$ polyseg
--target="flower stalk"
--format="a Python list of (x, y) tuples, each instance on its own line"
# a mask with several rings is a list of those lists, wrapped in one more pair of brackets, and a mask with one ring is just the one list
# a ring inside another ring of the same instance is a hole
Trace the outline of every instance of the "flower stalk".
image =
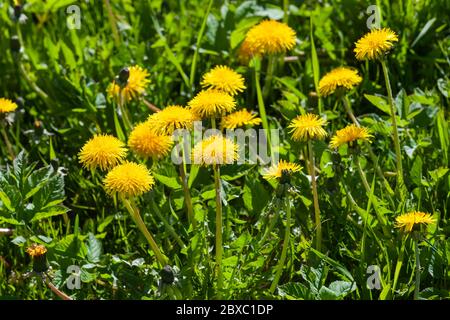
[(420, 258), (419, 243), (420, 233), (416, 231), (413, 234), (414, 243), (415, 255), (415, 285), (414, 296), (414, 300), (419, 300), (420, 282), (420, 269), (421, 267), (420, 262)]
[(222, 208), (221, 193), (220, 172), (220, 168), (218, 164), (213, 165), (215, 186), (216, 200), (216, 240), (215, 244), (216, 254), (216, 268), (217, 284), (218, 296), (220, 300), (221, 295), (221, 291), (223, 287), (222, 257), (223, 255), (222, 232)]
[(191, 224), (195, 228), (197, 224), (196, 222), (192, 204), (192, 200), (188, 183), (186, 162), (185, 155), (186, 157), (186, 152), (184, 144), (183, 138), (181, 135), (180, 139), (182, 155), (182, 162), (179, 167), (180, 175), (182, 183), (183, 190), (185, 202), (189, 224)]
[(279, 282), (284, 267), (287, 254), (287, 250), (289, 246), (290, 238), (291, 213), (291, 205), (289, 197), (285, 197), (286, 222), (284, 239), (283, 244), (281, 256), (276, 268), (276, 273), (269, 290), (270, 293), (274, 293), (275, 290)]
[(121, 196), (121, 200), (130, 214), (132, 218), (148, 242), (158, 261), (161, 267), (168, 264), (168, 259), (162, 253), (152, 235), (146, 226), (142, 218), (138, 209), (134, 204), (133, 201), (125, 197)]
[[(388, 192), (390, 196), (394, 196), (394, 192), (387, 181), (381, 169), (378, 165), (377, 157), (375, 155), (370, 145), (366, 140), (364, 143), (367, 148), (370, 157), (372, 162), (373, 162), (376, 172), (383, 183), (383, 184), (385, 188)], [(354, 114), (347, 95), (343, 95), (342, 97), (342, 101), (348, 115), (352, 121), (356, 126), (361, 127), (359, 122), (355, 116)]]
[(314, 211), (315, 215), (316, 243), (316, 249), (321, 252), (322, 236), (322, 231), (320, 211), (318, 198), (317, 185), (315, 171), (315, 160), (313, 148), (312, 143), (310, 138), (308, 141), (309, 165), (309, 169), (311, 178), (311, 182), (313, 197)]
[(396, 157), (397, 181), (397, 188), (403, 188), (404, 186), (402, 160), (400, 143), (399, 139), (396, 115), (392, 90), (389, 77), (387, 65), (385, 59), (379, 59), (382, 66), (388, 97), (390, 109), (391, 119), (393, 127), (393, 137), (395, 149)]
[(254, 68), (255, 82), (257, 97), (259, 112), (261, 118), (264, 131), (266, 132), (267, 140), (269, 151), (271, 155), (272, 161), (274, 157), (271, 147), (272, 147), (268, 121), (267, 118), (263, 95), (260, 83), (260, 75), (261, 61), (257, 58), (254, 59), (255, 64)]

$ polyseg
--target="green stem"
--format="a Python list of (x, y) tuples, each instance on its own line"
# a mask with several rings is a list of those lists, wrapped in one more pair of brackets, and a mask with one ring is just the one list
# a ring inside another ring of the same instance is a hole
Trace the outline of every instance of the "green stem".
[(416, 268), (415, 269), (415, 285), (414, 296), (414, 300), (419, 300), (420, 282), (420, 267), (421, 269), (420, 262), (419, 242), (419, 234), (418, 232), (414, 232), (413, 237), (414, 237), (415, 255)]
[(194, 91), (194, 85), (195, 77), (196, 65), (197, 63), (200, 46), (206, 26), (207, 22), (207, 19), (213, 3), (213, 0), (210, 0), (204, 16), (203, 21), (201, 27), (197, 36), (196, 48), (195, 49), (191, 66), (189, 81), (190, 86), (192, 91)]
[(260, 240), (258, 244), (260, 246), (262, 246), (267, 238), (270, 234), (277, 222), (280, 215), (280, 212), (278, 206), (275, 209), (275, 213), (273, 217), (271, 219), (270, 223), (268, 227), (265, 231), (262, 238)]
[(375, 197), (375, 196), (371, 197), (372, 192), (369, 184), (366, 177), (365, 173), (362, 168), (361, 164), (359, 160), (359, 156), (355, 154), (354, 158), (358, 171), (364, 187), (366, 191), (368, 198), (373, 202), (376, 215), (379, 222), (383, 230), (383, 233), (388, 236), (389, 232), (386, 227), (386, 223), (379, 211), (379, 205), (378, 201)]
[(2, 135), (5, 142), (6, 147), (9, 154), (11, 158), (11, 160), (15, 159), (15, 154), (12, 146), (7, 134), (4, 126), (2, 124), (1, 131)]
[(221, 295), (221, 291), (223, 287), (222, 259), (223, 252), (222, 237), (222, 206), (221, 195), (220, 172), (220, 168), (218, 164), (213, 166), (214, 170), (215, 189), (216, 195), (216, 238), (215, 244), (216, 262), (217, 290), (217, 295), (220, 300)]
[(52, 107), (52, 105), (50, 99), (46, 93), (29, 77), (28, 73), (25, 69), (24, 65), (20, 61), (19, 63), (19, 69), (21, 74), (24, 78), (28, 84), (44, 102), (48, 107)]
[(132, 123), (131, 123), (127, 108), (126, 107), (125, 97), (124, 96), (121, 87), (119, 95), (119, 108), (122, 115), (122, 118), (124, 122), (126, 132), (129, 133), (133, 127)]
[[(390, 196), (394, 196), (394, 192), (392, 189), (384, 176), (382, 171), (378, 164), (377, 158), (368, 142), (365, 142), (365, 146), (366, 146), (369, 153), (370, 158), (374, 165), (376, 171), (379, 177), (383, 182), (383, 184), (385, 188), (388, 192)], [(359, 122), (356, 118), (351, 107), (351, 105), (349, 99), (347, 95), (344, 95), (342, 98), (343, 103), (347, 113), (350, 118), (354, 124), (358, 127), (360, 127), (360, 123)]]
[(405, 247), (405, 243), (403, 240), (402, 242), (399, 255), (397, 261), (394, 273), (394, 277), (392, 289), (392, 298), (394, 298), (395, 294), (396, 287), (397, 285), (398, 279), (403, 262), (404, 253)]
[(116, 46), (117, 47), (121, 46), (120, 45), (120, 38), (116, 23), (112, 9), (111, 5), (109, 0), (105, 0), (105, 5), (107, 10), (108, 16), (109, 21), (111, 26), (113, 39)]
[(321, 220), (319, 204), (318, 198), (317, 185), (315, 173), (315, 164), (314, 153), (312, 144), (311, 140), (308, 140), (309, 165), (309, 168), (311, 179), (313, 198), (315, 217), (316, 241), (316, 249), (321, 252), (322, 237), (322, 233)]
[(288, 22), (289, 17), (288, 13), (289, 5), (289, 0), (283, 0), (283, 9), (284, 13), (283, 18), (283, 22), (287, 24)]
[(130, 200), (122, 196), (121, 195), (121, 199), (125, 206), (140, 230), (147, 240), (158, 261), (161, 266), (164, 266), (168, 264), (168, 260), (161, 252), (159, 248), (152, 235), (145, 225), (144, 221), (142, 219), (138, 209), (132, 204)]
[(180, 142), (182, 146), (181, 148), (182, 150), (182, 164), (180, 164), (180, 175), (182, 183), (187, 213), (189, 223), (195, 228), (197, 225), (193, 209), (192, 200), (189, 188), (187, 174), (186, 175), (187, 169), (187, 168), (185, 160), (185, 155), (186, 153), (184, 143), (182, 135), (180, 138)]
[(290, 235), (291, 213), (291, 207), (289, 198), (286, 195), (285, 199), (286, 217), (286, 222), (285, 233), (282, 250), (281, 257), (276, 268), (276, 273), (269, 290), (270, 293), (274, 293), (275, 290), (279, 282), (280, 278), (281, 277), (287, 254), (287, 250), (289, 246)]
[(154, 211), (158, 217), (163, 223), (166, 228), (171, 235), (180, 246), (182, 248), (186, 248), (186, 246), (177, 233), (170, 223), (167, 220), (163, 214), (162, 215), (154, 200), (152, 200), (152, 206)]
[(268, 97), (271, 89), (274, 71), (276, 64), (276, 56), (272, 54), (268, 56), (268, 59), (267, 70), (264, 82), (264, 86), (262, 92), (263, 99), (266, 100)]
[(260, 116), (262, 121), (263, 128), (267, 136), (267, 141), (272, 161), (274, 164), (274, 154), (273, 154), (271, 149), (272, 145), (271, 144), (271, 140), (269, 128), (264, 101), (261, 88), (260, 81), (260, 74), (261, 62), (259, 58), (255, 58), (255, 65), (254, 69), (255, 81), (256, 90), (257, 94), (257, 98)]
[(65, 293), (58, 289), (51, 281), (47, 275), (43, 275), (42, 278), (43, 282), (50, 288), (52, 292), (56, 294), (57, 296), (63, 300), (73, 300), (72, 298)]
[(396, 156), (397, 176), (397, 186), (401, 188), (404, 184), (403, 179), (403, 172), (402, 163), (401, 150), (398, 132), (396, 117), (396, 113), (394, 105), (394, 101), (393, 97), (392, 90), (389, 78), (388, 69), (385, 60), (380, 60), (382, 66), (386, 87), (388, 95), (391, 117), (393, 128), (393, 134), (395, 149)]

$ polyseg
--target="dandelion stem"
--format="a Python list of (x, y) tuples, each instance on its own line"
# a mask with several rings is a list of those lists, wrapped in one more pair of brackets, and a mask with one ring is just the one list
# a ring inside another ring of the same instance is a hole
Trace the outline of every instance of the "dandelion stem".
[(260, 83), (260, 74), (261, 62), (258, 58), (254, 58), (255, 64), (254, 70), (255, 76), (255, 84), (256, 88), (259, 111), (262, 121), (263, 128), (267, 136), (267, 140), (269, 152), (270, 152), (272, 161), (274, 164), (274, 155), (271, 148), (272, 147), (271, 142), (269, 127), (267, 118), (265, 106)]
[(21, 74), (24, 78), (28, 84), (44, 102), (48, 107), (52, 107), (52, 104), (49, 97), (48, 96), (36, 83), (36, 82), (31, 79), (22, 62), (19, 62), (19, 69)]
[(223, 287), (223, 280), (222, 265), (221, 267), (222, 261), (223, 250), (222, 239), (222, 208), (221, 193), (220, 172), (220, 168), (218, 164), (213, 165), (214, 171), (215, 188), (216, 196), (216, 243), (215, 241), (216, 264), (217, 288), (219, 300), (221, 296), (221, 291)]
[(125, 125), (125, 131), (128, 132), (133, 128), (133, 126), (130, 120), (129, 115), (127, 110), (125, 101), (124, 96), (122, 92), (122, 89), (120, 89), (119, 106), (120, 111)]
[(284, 14), (283, 17), (283, 22), (287, 24), (288, 23), (289, 15), (288, 13), (289, 9), (289, 0), (283, 0), (283, 10)]
[(108, 18), (111, 26), (113, 38), (115, 43), (116, 47), (119, 47), (120, 45), (120, 38), (116, 23), (115, 19), (110, 2), (109, 0), (105, 0), (105, 5), (107, 9), (108, 14)]
[(276, 56), (274, 55), (269, 55), (268, 59), (267, 70), (264, 82), (264, 85), (262, 93), (263, 98), (265, 101), (268, 97), (271, 89), (273, 76), (275, 67), (276, 65)]
[(402, 242), (399, 255), (397, 261), (394, 273), (394, 278), (392, 288), (392, 298), (394, 298), (396, 288), (400, 272), (403, 262), (404, 255), (405, 243), (403, 240)]
[[(369, 153), (370, 158), (374, 165), (376, 171), (379, 177), (383, 182), (383, 184), (385, 188), (388, 192), (390, 196), (394, 196), (394, 192), (390, 186), (383, 173), (378, 165), (378, 163), (377, 158), (372, 149), (369, 143), (370, 142), (365, 141), (365, 146), (366, 146)], [(359, 122), (356, 118), (351, 107), (351, 105), (349, 99), (347, 95), (344, 95), (342, 98), (343, 103), (345, 108), (348, 115), (352, 121), (356, 126), (360, 127), (360, 123)]]
[(376, 215), (378, 220), (382, 227), (384, 234), (389, 235), (389, 231), (386, 228), (386, 223), (383, 218), (379, 211), (379, 205), (378, 201), (375, 197), (371, 197), (372, 193), (371, 188), (368, 182), (365, 174), (362, 168), (361, 164), (359, 160), (359, 156), (355, 154), (354, 158), (357, 168), (368, 197), (370, 201), (372, 201), (374, 205)]
[(420, 282), (420, 267), (421, 269), (420, 262), (419, 241), (420, 234), (416, 231), (415, 231), (413, 235), (414, 240), (415, 254), (415, 260), (416, 264), (415, 271), (415, 285), (414, 296), (414, 300), (419, 300)]
[(311, 140), (308, 140), (309, 165), (309, 169), (311, 178), (312, 191), (313, 195), (313, 200), (315, 216), (316, 240), (316, 249), (321, 252), (322, 235), (321, 220), (319, 204), (318, 198), (317, 185), (315, 173), (315, 164), (314, 153), (312, 144)]
[(121, 196), (121, 199), (130, 214), (140, 230), (147, 240), (158, 261), (161, 266), (164, 266), (168, 264), (168, 260), (161, 252), (159, 248), (152, 235), (145, 225), (144, 221), (143, 221), (138, 209), (134, 206), (130, 200), (126, 198)]
[(266, 229), (263, 235), (258, 244), (259, 244), (259, 246), (263, 245), (265, 241), (270, 234), (279, 218), (280, 214), (280, 212), (278, 206), (274, 209), (274, 216), (270, 219), (270, 223), (268, 227)]
[(42, 279), (46, 285), (50, 288), (53, 293), (54, 293), (59, 297), (64, 300), (73, 300), (72, 298), (57, 288), (49, 279), (45, 274), (44, 276), (43, 274)]
[(197, 36), (197, 39), (196, 46), (191, 66), (189, 81), (190, 86), (192, 91), (194, 91), (194, 86), (195, 76), (196, 66), (201, 42), (206, 27), (207, 21), (212, 5), (214, 1), (210, 0), (204, 16), (202, 24)]
[(12, 160), (15, 158), (15, 154), (11, 143), (9, 139), (6, 131), (4, 126), (2, 126), (1, 129), (1, 133), (5, 142), (6, 147), (9, 154)]
[(397, 187), (403, 188), (404, 184), (403, 177), (402, 161), (400, 143), (399, 139), (397, 123), (396, 118), (396, 114), (393, 97), (392, 90), (389, 78), (388, 69), (385, 60), (381, 59), (380, 61), (382, 66), (388, 97), (390, 109), (391, 117), (393, 128), (393, 137), (395, 148), (396, 157), (397, 177)]
[(184, 137), (180, 136), (181, 149), (182, 153), (182, 162), (179, 167), (181, 180), (182, 182), (183, 189), (185, 202), (187, 213), (189, 223), (195, 228), (197, 224), (196, 223), (195, 217), (192, 204), (192, 200), (189, 188), (187, 174), (186, 175), (187, 169), (185, 157), (186, 153), (183, 138)]
[(142, 97), (142, 101), (149, 109), (150, 110), (155, 113), (161, 111), (161, 109), (160, 109), (150, 102), (143, 98)]
[(276, 268), (276, 273), (269, 290), (270, 293), (274, 293), (275, 290), (279, 282), (282, 273), (286, 258), (287, 252), (287, 250), (289, 246), (290, 235), (291, 213), (291, 206), (290, 202), (289, 197), (286, 196), (285, 199), (286, 219), (285, 234), (283, 244), (282, 251), (280, 259)]
[(176, 242), (180, 245), (181, 248), (186, 248), (186, 246), (179, 236), (176, 232), (172, 225), (171, 225), (162, 213), (161, 213), (154, 200), (152, 198), (152, 203), (151, 203), (153, 210), (159, 219), (161, 219), (161, 220), (168, 231), (174, 238)]

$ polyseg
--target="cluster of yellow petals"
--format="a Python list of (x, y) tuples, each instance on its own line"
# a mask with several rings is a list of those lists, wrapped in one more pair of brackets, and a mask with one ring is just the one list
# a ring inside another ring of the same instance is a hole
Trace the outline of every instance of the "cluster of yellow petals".
[(244, 107), (244, 109), (237, 111), (223, 117), (221, 121), (221, 127), (224, 129), (235, 129), (239, 127), (259, 125), (261, 123), (261, 119), (254, 114), (248, 111)]
[(291, 173), (299, 172), (302, 168), (301, 166), (295, 163), (289, 162), (284, 160), (280, 160), (277, 164), (274, 164), (266, 170), (264, 171), (263, 176), (266, 180), (275, 180), (281, 178), (282, 174), (283, 171), (287, 171)]
[(288, 127), (292, 136), (293, 140), (298, 141), (305, 141), (311, 139), (317, 139), (319, 140), (324, 139), (327, 135), (327, 133), (323, 127), (326, 125), (326, 120), (322, 118), (315, 114), (309, 113), (304, 115), (300, 115), (293, 119)]
[(149, 72), (146, 70), (139, 66), (131, 66), (129, 69), (129, 74), (127, 83), (122, 86), (114, 81), (108, 88), (108, 96), (113, 99), (118, 103), (121, 102), (121, 95), (123, 98), (124, 102), (128, 102), (133, 99), (137, 99), (137, 98), (144, 93), (147, 86), (150, 82), (149, 78)]
[(349, 68), (343, 67), (338, 68), (334, 69), (325, 75), (319, 82), (319, 91), (321, 96), (327, 96), (335, 92), (336, 89), (340, 88), (344, 88), (348, 90), (361, 83), (362, 79), (358, 74), (357, 70)]
[(244, 52), (248, 55), (267, 55), (284, 53), (289, 50), (290, 50), (295, 46), (296, 38), (296, 34), (294, 30), (284, 23), (273, 20), (264, 20), (249, 30), (243, 43), (245, 50)]
[(338, 148), (342, 145), (349, 143), (350, 144), (358, 140), (365, 141), (369, 141), (373, 137), (370, 133), (369, 129), (364, 127), (359, 127), (354, 124), (352, 124), (342, 129), (337, 131), (335, 135), (331, 138), (330, 147), (334, 148)]
[(148, 122), (144, 122), (137, 125), (132, 131), (128, 139), (128, 144), (129, 148), (142, 158), (151, 158), (158, 159), (166, 156), (170, 151), (173, 144), (173, 140), (171, 135), (164, 135), (158, 134), (154, 131), (152, 127)]
[(0, 114), (5, 113), (13, 112), (14, 111), (17, 109), (17, 104), (15, 103), (9, 99), (4, 98), (0, 98)]
[(390, 50), (393, 46), (394, 42), (398, 42), (398, 37), (395, 32), (388, 28), (383, 28), (379, 29), (373, 29), (356, 42), (354, 52), (357, 59), (362, 60), (367, 59), (371, 60), (379, 58)]
[(435, 221), (430, 214), (418, 211), (413, 211), (401, 215), (396, 217), (396, 227), (403, 229), (403, 231), (408, 232), (412, 232), (415, 226), (425, 225), (426, 226), (435, 222)]
[(221, 135), (213, 135), (204, 139), (196, 144), (192, 152), (192, 162), (195, 164), (204, 165), (202, 166), (215, 165), (230, 164), (238, 159), (238, 145), (233, 141)]

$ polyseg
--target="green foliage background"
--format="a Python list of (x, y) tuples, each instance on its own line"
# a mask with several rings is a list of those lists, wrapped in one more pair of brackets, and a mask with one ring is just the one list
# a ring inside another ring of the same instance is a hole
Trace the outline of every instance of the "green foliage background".
[[(106, 96), (106, 88), (122, 67), (137, 64), (149, 69), (152, 81), (146, 92), (146, 98), (158, 107), (174, 104), (185, 105), (199, 89), (200, 77), (214, 65), (226, 64), (246, 76), (247, 91), (238, 98), (238, 105), (258, 110), (252, 69), (237, 61), (237, 49), (248, 29), (263, 18), (283, 19), (296, 31), (298, 43), (288, 55), (296, 57), (278, 68), (271, 93), (266, 101), (271, 127), (282, 129), (281, 158), (302, 163), (297, 154), (304, 146), (291, 142), (286, 131), (287, 122), (302, 111), (317, 112), (314, 79), (335, 67), (346, 65), (358, 68), (364, 82), (350, 94), (353, 107), (362, 124), (371, 128), (375, 136), (372, 146), (385, 173), (396, 170), (382, 69), (376, 63), (358, 62), (353, 55), (354, 42), (367, 31), (367, 1), (213, 1), (210, 13), (205, 17), (208, 1), (139, 1), (123, 0), (111, 1), (114, 22), (108, 15), (106, 1), (30, 0), (24, 4), (25, 23), (16, 23), (12, 5), (7, 1), (0, 2), (0, 96), (19, 101), (19, 108), (5, 127), (17, 154), (25, 150), (12, 164), (5, 144), (0, 145), (0, 227), (15, 228), (13, 236), (0, 236), (0, 299), (54, 298), (53, 293), (35, 278), (25, 276), (32, 268), (24, 249), (33, 242), (46, 243), (54, 284), (76, 299), (211, 299), (215, 297), (213, 271), (214, 211), (214, 187), (210, 171), (204, 168), (192, 170), (189, 181), (197, 220), (206, 222), (194, 230), (187, 228), (182, 191), (176, 168), (166, 159), (153, 165), (152, 170), (159, 175), (156, 188), (141, 198), (140, 207), (145, 221), (172, 262), (176, 275), (175, 284), (159, 286), (159, 271), (151, 251), (123, 207), (106, 195), (101, 185), (101, 176), (82, 169), (77, 159), (78, 150), (96, 131), (120, 135), (116, 110)], [(450, 277), (449, 206), (450, 177), (448, 166), (449, 157), (450, 31), (450, 3), (446, 1), (378, 1), (382, 16), (381, 26), (388, 26), (399, 34), (400, 41), (388, 58), (400, 129), (407, 194), (391, 202), (374, 174), (371, 161), (363, 163), (367, 175), (391, 231), (385, 236), (375, 221), (365, 224), (363, 218), (375, 214), (362, 187), (356, 169), (346, 153), (332, 153), (325, 142), (315, 144), (315, 150), (321, 172), (318, 182), (323, 223), (324, 247), (321, 254), (310, 247), (314, 236), (310, 185), (305, 172), (294, 177), (292, 183), (298, 191), (293, 197), (294, 219), (288, 258), (278, 290), (273, 295), (268, 292), (283, 240), (283, 219), (278, 221), (273, 232), (264, 242), (260, 241), (268, 220), (274, 213), (274, 186), (261, 179), (259, 166), (229, 166), (222, 169), (225, 219), (224, 240), (225, 298), (348, 299), (410, 299), (414, 290), (414, 252), (411, 240), (406, 240), (393, 225), (395, 216), (405, 210), (419, 210), (432, 213), (437, 221), (421, 244), (422, 278), (421, 297), (432, 299), (448, 298)], [(334, 96), (323, 99), (323, 114), (329, 121), (328, 132), (332, 133), (349, 123), (344, 108)], [(81, 266), (81, 290), (67, 290), (67, 267), (73, 264)], [(77, 4), (81, 10), (81, 30), (68, 30), (66, 23), (68, 5)], [(366, 288), (367, 268), (378, 264), (382, 280), (382, 290), (370, 290)], [(144, 120), (151, 113), (145, 104), (133, 103), (129, 108), (134, 123)], [(396, 265), (401, 260), (402, 264), (395, 293), (391, 290)], [(18, 36), (21, 46), (20, 53), (11, 49), (13, 36)], [(206, 17), (205, 35), (199, 39), (199, 31)], [(118, 39), (114, 37), (112, 25), (117, 25)], [(284, 16), (284, 4), (288, 4), (289, 14)], [(168, 219), (169, 227), (161, 221), (161, 215)], [(197, 64), (192, 62), (198, 50)], [(387, 177), (393, 186), (395, 178)]]

